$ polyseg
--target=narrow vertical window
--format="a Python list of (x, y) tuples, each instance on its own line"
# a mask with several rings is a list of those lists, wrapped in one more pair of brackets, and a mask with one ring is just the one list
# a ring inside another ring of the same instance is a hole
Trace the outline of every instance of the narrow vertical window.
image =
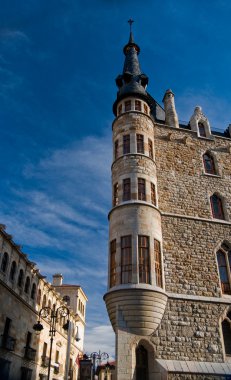
[(156, 285), (160, 287), (163, 287), (162, 280), (162, 271), (161, 256), (161, 252), (160, 243), (158, 240), (154, 239), (154, 255), (155, 269), (155, 273)]
[(152, 160), (153, 158), (153, 147), (152, 140), (150, 139), (148, 139), (148, 148), (149, 156)]
[(145, 183), (145, 179), (141, 178), (138, 178), (138, 200), (141, 200), (146, 201), (146, 194)]
[(46, 295), (44, 295), (43, 298), (42, 304), (42, 308), (46, 307)]
[(24, 273), (22, 269), (21, 268), (19, 273), (18, 280), (18, 286), (21, 288), (23, 284)]
[(144, 104), (144, 113), (148, 114), (148, 108), (146, 104)]
[(218, 195), (214, 194), (210, 197), (210, 200), (211, 206), (213, 218), (224, 220), (225, 219), (224, 214), (224, 212), (221, 198)]
[(36, 291), (36, 285), (34, 284), (32, 285), (31, 294), (31, 299), (35, 300), (33, 299), (35, 299)]
[(152, 182), (151, 185), (151, 203), (155, 205), (156, 207), (156, 193), (155, 186)]
[(110, 244), (110, 287), (112, 287), (116, 285), (116, 239), (114, 239)]
[(114, 187), (113, 202), (113, 203), (114, 208), (117, 204), (118, 206), (118, 183), (116, 183), (115, 185), (114, 183)]
[(9, 258), (8, 254), (6, 253), (8, 252), (5, 252), (2, 259), (1, 268), (2, 272), (3, 272), (5, 273), (7, 269)]
[(230, 267), (227, 266), (227, 261), (226, 252), (220, 249), (217, 253), (217, 259), (219, 271), (219, 275), (221, 284), (222, 293), (225, 294), (231, 294), (230, 283), (229, 284), (228, 270), (230, 273)]
[(150, 282), (150, 267), (149, 248), (149, 238), (146, 236), (138, 236), (138, 245), (139, 265), (139, 282), (141, 283), (145, 283), (149, 284)]
[(10, 280), (13, 281), (14, 281), (16, 270), (16, 263), (17, 262), (13, 261), (11, 266), (10, 275)]
[(135, 110), (140, 111), (141, 111), (141, 101), (137, 100), (135, 100)]
[(41, 301), (41, 289), (38, 290), (37, 299), (37, 303), (40, 307)]
[(226, 317), (222, 323), (222, 331), (226, 355), (230, 356), (231, 354), (231, 312), (229, 312)]
[(123, 138), (123, 154), (127, 154), (130, 153), (130, 135), (128, 134), (126, 135), (124, 135)]
[(115, 161), (118, 157), (119, 153), (119, 148), (118, 150), (119, 147), (118, 140), (116, 140), (114, 146), (114, 153)]
[(206, 137), (206, 132), (205, 127), (203, 123), (199, 122), (198, 125), (199, 135), (202, 137)]
[(205, 172), (209, 174), (216, 174), (215, 166), (213, 157), (210, 154), (206, 153), (203, 156), (203, 160)]
[(131, 183), (130, 178), (128, 178), (123, 180), (123, 201), (127, 201), (131, 199)]
[(142, 153), (143, 155), (144, 151), (144, 136), (142, 134), (138, 134), (136, 135), (137, 139), (137, 153)]
[(131, 109), (131, 100), (127, 100), (126, 102), (125, 100), (125, 112), (132, 110)]
[(118, 108), (118, 114), (119, 116), (122, 112), (122, 104), (120, 104)]
[(121, 282), (122, 284), (131, 283), (132, 281), (132, 247), (131, 243), (132, 239), (131, 235), (129, 235), (121, 238)]
[(25, 284), (25, 288), (24, 289), (25, 293), (27, 293), (28, 295), (30, 284), (30, 278), (27, 276)]

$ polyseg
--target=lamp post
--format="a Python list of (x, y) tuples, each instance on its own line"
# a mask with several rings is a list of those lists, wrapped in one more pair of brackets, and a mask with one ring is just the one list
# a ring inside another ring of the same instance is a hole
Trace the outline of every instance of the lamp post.
[(67, 331), (69, 326), (69, 309), (65, 306), (61, 306), (56, 309), (52, 309), (49, 307), (45, 307), (40, 310), (38, 322), (33, 326), (34, 331), (35, 330), (36, 334), (40, 334), (44, 327), (43, 326), (40, 322), (41, 318), (45, 319), (49, 322), (50, 328), (49, 332), (50, 340), (50, 351), (49, 355), (48, 374), (48, 380), (50, 380), (51, 359), (52, 353), (53, 340), (56, 332), (56, 324), (59, 318), (67, 317), (68, 318), (67, 322), (63, 325), (63, 329)]
[(102, 352), (102, 354), (99, 349), (99, 352), (94, 352), (89, 355), (92, 360), (93, 364), (93, 379), (95, 379), (96, 367), (96, 361), (100, 362), (99, 363), (100, 365), (101, 361), (101, 360), (105, 360), (109, 358), (109, 356), (106, 352)]

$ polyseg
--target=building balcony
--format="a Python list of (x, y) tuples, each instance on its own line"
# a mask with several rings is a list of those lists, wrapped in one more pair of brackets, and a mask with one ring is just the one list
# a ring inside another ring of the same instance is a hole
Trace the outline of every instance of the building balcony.
[(1, 347), (9, 351), (14, 351), (15, 347), (16, 339), (15, 339), (8, 335), (1, 335)]
[(54, 374), (59, 374), (60, 372), (60, 364), (59, 363), (55, 363), (54, 368)]
[(25, 354), (24, 356), (26, 359), (34, 361), (36, 356), (36, 350), (28, 346), (29, 347), (25, 347)]
[(45, 356), (40, 357), (42, 358), (42, 363), (40, 364), (44, 367), (48, 367), (49, 365), (49, 357)]

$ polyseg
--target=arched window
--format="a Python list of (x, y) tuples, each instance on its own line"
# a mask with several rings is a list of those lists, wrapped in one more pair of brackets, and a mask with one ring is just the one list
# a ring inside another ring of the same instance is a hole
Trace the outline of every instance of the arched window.
[(38, 290), (37, 299), (37, 304), (40, 305), (41, 303), (41, 289)]
[(141, 345), (137, 347), (136, 352), (136, 379), (143, 380), (149, 380), (148, 371), (148, 353), (146, 349)]
[(224, 212), (221, 198), (216, 194), (213, 194), (210, 198), (211, 207), (212, 211), (213, 218), (224, 220), (225, 219), (224, 214)]
[(205, 173), (212, 174), (216, 174), (215, 163), (214, 164), (214, 159), (211, 154), (207, 153), (206, 152), (203, 156), (203, 161), (204, 165)]
[(48, 300), (48, 306), (51, 310), (51, 300)]
[(18, 286), (21, 288), (23, 284), (24, 273), (22, 269), (20, 269), (18, 279)]
[(231, 355), (231, 312), (229, 312), (226, 317), (222, 323), (222, 329), (224, 343), (226, 356), (227, 355)]
[(203, 123), (199, 122), (198, 124), (199, 136), (204, 137), (206, 137), (206, 132), (205, 127)]
[(9, 257), (7, 253), (8, 252), (5, 252), (2, 259), (1, 268), (2, 272), (4, 272), (5, 274), (8, 265)]
[(36, 285), (33, 283), (31, 291), (31, 299), (35, 300), (33, 299), (35, 299), (36, 291)]
[(231, 288), (230, 279), (229, 281), (231, 274), (231, 250), (227, 245), (223, 243), (217, 253), (217, 259), (219, 271), (219, 275), (221, 284), (222, 293), (225, 294), (231, 294)]
[(10, 276), (10, 280), (13, 281), (14, 281), (16, 270), (16, 263), (14, 260), (11, 265)]
[(25, 284), (25, 288), (24, 289), (25, 293), (27, 293), (28, 295), (30, 286), (30, 280), (29, 276), (27, 276)]
[(42, 308), (46, 307), (46, 295), (44, 295), (43, 298), (42, 304)]
[(66, 294), (63, 298), (63, 301), (67, 303), (68, 306), (70, 306), (70, 297), (67, 295)]

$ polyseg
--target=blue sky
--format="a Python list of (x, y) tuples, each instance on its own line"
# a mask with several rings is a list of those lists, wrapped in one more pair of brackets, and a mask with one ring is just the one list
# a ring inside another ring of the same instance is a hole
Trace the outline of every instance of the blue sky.
[(140, 62), (142, 70), (149, 76), (149, 92), (161, 104), (164, 92), (169, 88), (173, 89), (179, 119), (188, 121), (196, 105), (201, 105), (213, 129), (225, 129), (231, 121), (231, 76), (230, 22), (231, 6), (230, 0), (148, 0), (144, 2), (127, 0), (93, 0), (88, 2), (80, 0), (52, 0), (6, 1), (0, 0), (0, 123), (1, 127), (0, 152), (0, 222), (7, 225), (7, 232), (13, 235), (15, 241), (23, 245), (23, 249), (49, 279), (54, 272), (62, 272), (66, 283), (79, 283), (88, 296), (86, 340), (85, 348), (89, 352), (99, 350), (114, 354), (114, 339), (102, 297), (106, 290), (107, 278), (107, 247), (108, 227), (107, 214), (110, 209), (111, 191), (110, 182), (112, 105), (116, 95), (115, 77), (122, 71), (124, 58), (122, 49), (128, 39), (129, 31), (127, 21), (131, 16), (135, 21), (133, 28), (136, 42), (141, 46)]

